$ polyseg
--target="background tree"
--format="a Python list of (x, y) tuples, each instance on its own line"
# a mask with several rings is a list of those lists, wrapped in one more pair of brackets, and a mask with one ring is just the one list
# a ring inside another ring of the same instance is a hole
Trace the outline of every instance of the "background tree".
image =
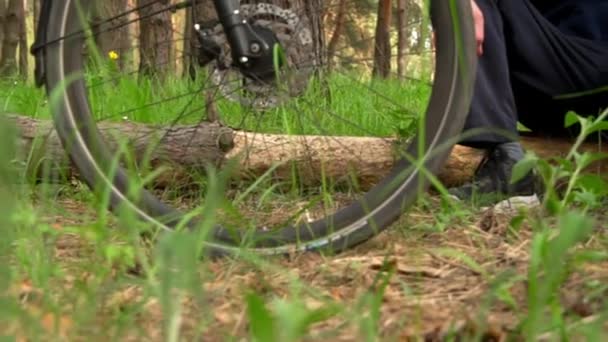
[(6, 13), (7, 9), (5, 0), (0, 0), (0, 62), (2, 59), (2, 54), (4, 42), (4, 38), (5, 34), (4, 25), (6, 18)]
[(193, 15), (192, 8), (187, 8), (184, 19), (183, 40), (182, 58), (183, 72), (184, 76), (189, 76), (194, 77), (193, 52), (194, 50), (192, 46), (193, 42), (193, 31), (192, 29), (194, 24), (193, 19)]
[(324, 26), (326, 30), (326, 36), (328, 40), (327, 47), (327, 63), (332, 67), (349, 68), (355, 65), (362, 66), (361, 61), (369, 61), (371, 67), (374, 44), (375, 13), (377, 12), (377, 3), (372, 0), (335, 0), (327, 3), (324, 13)]
[(0, 75), (5, 76), (14, 75), (19, 71), (18, 67), (17, 52), (20, 41), (25, 41), (25, 38), (21, 39), (21, 35), (25, 33), (23, 29), (25, 18), (24, 4), (23, 0), (9, 0), (2, 23), (0, 22), (3, 25), (4, 31), (2, 47), (2, 57), (0, 61)]
[[(173, 40), (173, 32), (171, 16), (171, 11), (161, 11), (171, 1), (167, 0), (160, 1), (156, 0), (137, 0), (137, 6), (139, 7), (140, 25), (139, 43), (140, 59), (140, 64), (139, 68), (140, 74), (162, 76), (173, 71), (174, 62), (172, 58)], [(161, 12), (157, 14), (153, 13)]]
[(335, 16), (334, 23), (334, 28), (332, 32), (331, 37), (327, 45), (327, 62), (331, 68), (332, 63), (335, 56), (339, 41), (343, 33), (346, 19), (347, 4), (347, 0), (338, 0), (338, 4), (333, 10)]
[(410, 53), (416, 54), (420, 54), (424, 53), (425, 48), (425, 44), (430, 41), (431, 32), (430, 23), (423, 16), (422, 5), (419, 0), (411, 0), (411, 4), (410, 2), (407, 7), (409, 24), (408, 25), (410, 32), (416, 32), (416, 39), (410, 44), (411, 46), (409, 47)]
[(392, 11), (391, 0), (380, 0), (378, 6), (378, 12), (375, 36), (374, 57), (374, 61), (372, 74), (382, 78), (386, 78), (390, 75), (391, 67), (391, 56), (390, 33)]
[(325, 37), (325, 30), (323, 20), (325, 13), (324, 1), (320, 0), (304, 0), (304, 6), (305, 12), (308, 19), (313, 40), (313, 52), (314, 64), (321, 65), (327, 65), (326, 57), (327, 55)]
[(33, 24), (34, 32), (37, 32), (34, 30), (36, 30), (38, 26), (38, 22), (41, 8), (41, 0), (31, 0), (32, 4), (33, 14)]
[(28, 12), (26, 9), (26, 0), (21, 0), (21, 14), (19, 18), (19, 58), (18, 62), (19, 68), (19, 74), (26, 80), (28, 76), (29, 62), (29, 47), (27, 37), (27, 22)]
[(404, 76), (406, 68), (406, 53), (408, 45), (408, 9), (408, 0), (397, 0), (397, 30), (398, 34), (397, 55), (397, 74), (400, 79)]
[(396, 17), (397, 39), (397, 75), (401, 78), (406, 74), (408, 63), (408, 57), (414, 55), (420, 55), (424, 54), (424, 41), (428, 39), (428, 30), (424, 29), (425, 22), (422, 17), (422, 5), (419, 0), (398, 0)]
[(104, 1), (95, 1), (96, 7), (93, 14), (93, 24), (100, 24), (96, 26), (95, 40), (99, 51), (103, 57), (107, 56), (111, 51), (116, 52), (118, 65), (121, 70), (129, 69), (129, 63), (133, 61), (131, 42), (132, 34), (130, 29), (133, 25), (123, 25), (130, 19), (126, 16), (122, 16), (116, 19), (107, 22), (107, 20), (127, 11), (129, 8), (128, 0), (104, 0)]

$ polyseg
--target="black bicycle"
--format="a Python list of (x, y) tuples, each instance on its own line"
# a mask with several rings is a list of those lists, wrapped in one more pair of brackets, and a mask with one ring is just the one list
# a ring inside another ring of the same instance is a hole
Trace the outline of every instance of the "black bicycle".
[[(393, 166), (377, 183), (364, 185), (345, 168), (342, 180), (323, 178), (332, 161), (312, 168), (319, 181), (311, 186), (304, 185), (302, 172), (287, 164), (287, 174), (277, 174), (278, 166), (256, 175), (230, 179), (246, 187), (227, 187), (228, 209), (217, 210), (217, 224), (210, 232), (206, 247), (213, 253), (230, 253), (245, 248), (261, 254), (279, 254), (323, 249), (338, 252), (370, 239), (394, 222), (429, 184), (431, 178), (443, 164), (462, 129), (471, 99), (476, 59), (470, 0), (431, 0), (416, 21), (406, 21), (408, 52), (400, 52), (401, 75), (383, 81), (374, 76), (383, 73), (372, 63), (380, 49), (373, 42), (373, 22), (358, 5), (338, 1), (331, 10), (310, 5), (313, 1), (297, 2), (287, 8), (283, 2), (237, 4), (228, 0), (170, 2), (166, 1), (138, 1), (136, 8), (114, 9), (97, 18), (95, 14), (105, 2), (80, 0), (44, 1), (33, 51), (36, 58), (36, 79), (49, 93), (56, 130), (84, 182), (109, 199), (112, 210), (127, 210), (157, 228), (172, 230), (182, 223), (195, 230), (205, 218), (184, 214), (207, 198), (188, 201), (173, 197), (167, 190), (141, 188), (145, 174), (143, 169), (132, 170), (119, 156), (124, 151), (106, 141), (98, 128), (100, 122), (163, 116), (166, 133), (176, 124), (196, 125), (213, 105), (223, 123), (253, 141), (267, 136), (314, 140), (317, 149), (300, 157), (299, 163), (306, 165), (308, 156), (318, 158), (324, 146), (340, 146), (340, 156), (367, 158), (342, 138), (373, 137), (386, 142), (403, 141), (408, 144), (397, 144)], [(155, 28), (156, 23), (170, 17), (176, 23), (186, 22), (183, 32), (167, 32), (167, 42), (187, 41), (181, 53), (190, 58), (173, 55), (163, 60), (187, 76), (161, 75), (163, 67), (156, 65), (164, 45), (155, 41), (150, 57), (141, 47), (146, 42), (132, 38)], [(126, 45), (107, 51), (95, 46), (103, 35), (111, 41), (122, 38)], [(434, 47), (423, 33), (432, 25)], [(323, 21), (333, 23), (331, 33), (322, 29)], [(126, 89), (141, 97), (116, 94)], [(410, 127), (415, 127), (414, 134), (401, 134)], [(155, 97), (146, 99), (144, 88)], [(328, 17), (314, 11), (335, 14)], [(191, 130), (193, 138), (202, 133)], [(118, 66), (118, 58), (127, 60)], [(207, 184), (203, 175), (199, 183)]]

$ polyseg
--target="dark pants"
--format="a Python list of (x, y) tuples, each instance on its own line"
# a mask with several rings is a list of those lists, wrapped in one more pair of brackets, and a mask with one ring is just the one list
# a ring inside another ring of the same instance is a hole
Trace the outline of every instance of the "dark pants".
[(604, 108), (608, 108), (608, 88), (590, 95), (563, 98), (563, 95), (597, 90), (608, 86), (608, 42), (584, 38), (576, 32), (568, 32), (568, 27), (559, 27), (558, 21), (552, 19), (549, 13), (543, 13), (528, 0), (476, 0), (485, 17), (485, 31), (484, 54), (480, 57), (473, 101), (465, 128), (465, 135), (468, 130), (489, 129), (493, 131), (465, 137), (462, 144), (477, 147), (488, 147), (517, 138), (517, 120), (538, 134), (547, 135), (576, 134), (564, 128), (564, 116), (570, 110), (582, 115), (599, 115)]

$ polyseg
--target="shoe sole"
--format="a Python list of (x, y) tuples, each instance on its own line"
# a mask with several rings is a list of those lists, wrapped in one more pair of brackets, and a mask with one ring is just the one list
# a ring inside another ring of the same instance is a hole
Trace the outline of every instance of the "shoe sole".
[(492, 208), (495, 212), (510, 213), (517, 213), (521, 209), (529, 209), (537, 207), (541, 205), (540, 198), (535, 194), (527, 196), (516, 196), (502, 201), (492, 206), (488, 207), (484, 207), (481, 209), (486, 210)]
[[(515, 196), (501, 201), (491, 206), (484, 206), (479, 209), (486, 210), (491, 208), (498, 212), (516, 212), (521, 209), (524, 208), (530, 209), (541, 205), (541, 201), (537, 194), (525, 196)], [(454, 195), (449, 194), (448, 197), (455, 201), (460, 202), (464, 201)]]

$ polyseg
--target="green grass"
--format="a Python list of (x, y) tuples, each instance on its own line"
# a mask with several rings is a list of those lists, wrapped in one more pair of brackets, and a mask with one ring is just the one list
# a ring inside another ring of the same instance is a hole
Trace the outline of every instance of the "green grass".
[[(430, 95), (430, 87), (418, 81), (371, 81), (356, 74), (335, 74), (321, 85), (313, 79), (303, 95), (277, 108), (264, 112), (256, 112), (216, 95), (217, 106), (221, 120), (230, 126), (260, 132), (285, 134), (290, 130), (299, 134), (375, 136), (388, 136), (406, 132), (417, 116), (423, 112)], [(99, 75), (90, 76), (87, 84), (92, 85), (89, 95), (94, 113), (98, 119), (115, 121), (126, 120), (144, 123), (169, 125), (174, 123), (191, 124), (197, 123), (205, 118), (205, 103), (202, 89), (207, 89), (203, 80), (192, 80), (185, 78), (168, 77), (159, 82), (148, 79), (138, 80), (134, 77)], [(51, 118), (43, 91), (21, 81), (0, 83), (0, 99), (3, 111), (41, 118)], [(218, 90), (212, 89), (214, 95)]]
[(18, 80), (10, 81), (12, 80), (0, 80), (0, 112), (3, 112), (30, 116), (38, 118), (50, 118), (50, 111), (47, 104), (47, 100), (44, 90), (35, 87), (31, 84)]

